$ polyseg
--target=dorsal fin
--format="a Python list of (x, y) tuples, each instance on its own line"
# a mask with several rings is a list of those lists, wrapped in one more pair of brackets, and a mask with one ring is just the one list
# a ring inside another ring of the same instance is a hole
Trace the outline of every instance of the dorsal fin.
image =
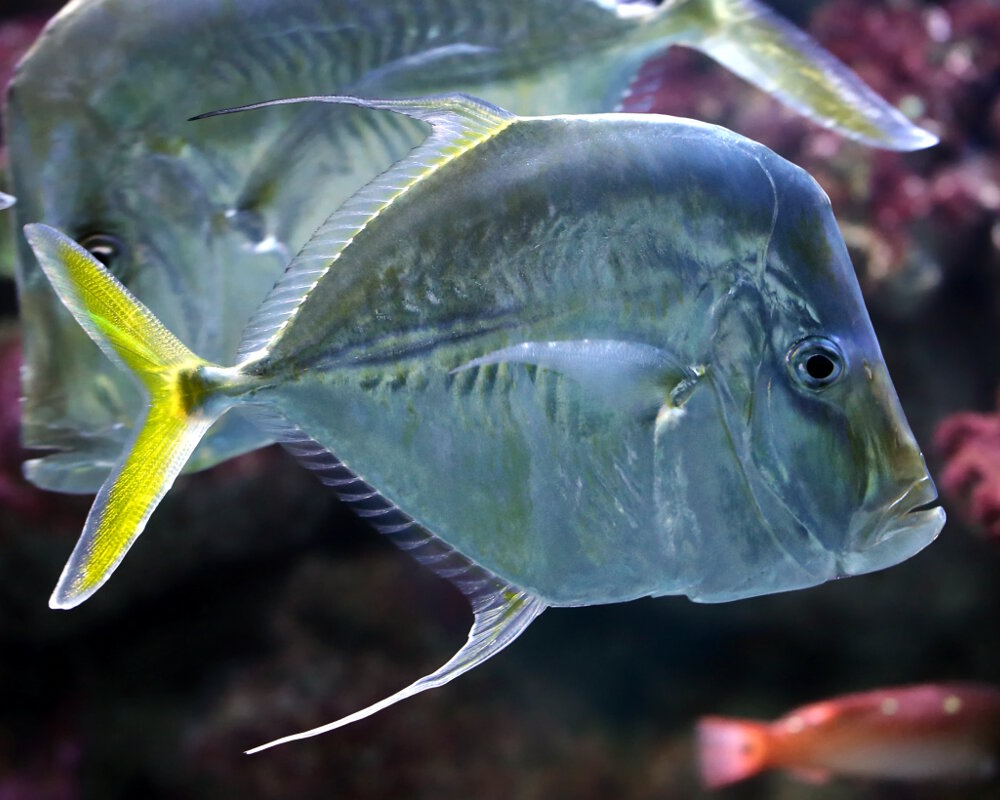
[(267, 297), (248, 322), (237, 355), (239, 361), (253, 359), (289, 323), (306, 297), (356, 235), (411, 186), (468, 150), (491, 138), (517, 120), (516, 116), (490, 104), (462, 94), (447, 94), (407, 100), (371, 100), (348, 96), (316, 96), (282, 99), (211, 112), (195, 119), (277, 105), (312, 102), (343, 104), (393, 111), (429, 123), (432, 128), (430, 136), (407, 156), (352, 196), (321, 225), (290, 264)]
[(303, 465), (311, 471), (357, 514), (423, 565), (449, 580), (469, 599), (474, 615), (474, 621), (467, 640), (454, 656), (438, 669), (388, 697), (340, 719), (309, 730), (285, 736), (246, 751), (250, 754), (281, 744), (322, 734), (361, 720), (420, 692), (441, 686), (482, 663), (513, 642), (546, 607), (545, 602), (531, 593), (507, 582), (470, 560), (423, 527), (353, 472), (325, 448), (299, 429), (266, 409), (243, 409)]

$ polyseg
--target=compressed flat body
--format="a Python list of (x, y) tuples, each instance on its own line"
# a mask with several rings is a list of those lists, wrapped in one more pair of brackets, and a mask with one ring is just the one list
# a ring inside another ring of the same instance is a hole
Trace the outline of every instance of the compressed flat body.
[[(753, 143), (710, 125), (637, 117), (536, 120), (509, 128), (404, 193), (353, 239), (310, 293), (256, 370), (276, 385), (260, 395), (420, 523), (475, 562), (552, 604), (584, 604), (680, 591), (704, 599), (726, 599), (748, 591), (740, 574), (762, 591), (770, 584), (753, 570), (771, 569), (784, 588), (823, 581), (838, 569), (825, 543), (798, 523), (786, 532), (770, 525), (731, 527), (748, 503), (762, 503), (741, 472), (739, 448), (717, 424), (724, 396), (712, 387), (750, 347), (753, 358), (765, 358), (773, 336), (780, 347), (821, 327), (821, 317), (836, 313), (834, 327), (846, 336), (871, 336), (843, 248), (830, 238), (835, 230), (825, 197), (808, 175)], [(569, 371), (508, 362), (461, 369), (471, 361), (520, 342), (613, 341), (663, 350), (674, 360), (709, 371), (673, 425), (660, 413), (669, 402), (669, 376), (636, 390), (619, 383), (620, 362), (595, 363), (594, 375), (605, 376), (608, 392), (596, 392)], [(800, 281), (843, 282), (848, 302), (802, 299)], [(727, 343), (732, 334), (746, 339), (746, 346)], [(792, 227), (795, 238), (773, 236)]]

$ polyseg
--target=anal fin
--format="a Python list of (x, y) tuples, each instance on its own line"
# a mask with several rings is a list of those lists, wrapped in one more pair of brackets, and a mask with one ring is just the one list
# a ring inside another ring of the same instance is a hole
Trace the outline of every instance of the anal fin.
[(246, 751), (249, 755), (282, 744), (319, 735), (356, 722), (428, 689), (439, 687), (482, 663), (513, 642), (547, 606), (542, 600), (529, 592), (506, 582), (464, 556), (415, 521), (350, 470), (346, 465), (296, 427), (263, 412), (254, 415), (255, 419), (324, 484), (333, 488), (343, 502), (422, 564), (453, 583), (469, 599), (474, 615), (474, 621), (467, 640), (454, 656), (438, 669), (389, 696), (345, 717), (308, 730), (285, 736)]

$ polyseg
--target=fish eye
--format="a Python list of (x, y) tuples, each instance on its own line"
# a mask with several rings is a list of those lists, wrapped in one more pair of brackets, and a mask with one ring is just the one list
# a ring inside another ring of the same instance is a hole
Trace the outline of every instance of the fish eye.
[(123, 252), (123, 245), (120, 239), (110, 234), (102, 233), (90, 233), (80, 238), (78, 243), (106, 267), (110, 269)]
[(801, 340), (791, 347), (786, 358), (787, 365), (798, 382), (807, 389), (814, 390), (824, 389), (836, 382), (845, 371), (846, 359), (839, 345), (834, 341), (825, 337), (814, 336)]

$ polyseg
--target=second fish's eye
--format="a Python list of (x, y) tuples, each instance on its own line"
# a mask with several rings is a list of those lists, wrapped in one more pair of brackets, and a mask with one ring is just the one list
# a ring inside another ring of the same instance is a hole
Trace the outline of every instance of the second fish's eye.
[(786, 359), (788, 366), (798, 382), (806, 388), (813, 390), (824, 389), (837, 381), (845, 371), (846, 361), (842, 349), (835, 341), (826, 337), (814, 336), (799, 341), (790, 350)]
[(110, 234), (102, 233), (91, 233), (79, 238), (79, 244), (90, 252), (97, 260), (110, 269), (120, 257), (123, 251), (123, 245), (120, 239)]

